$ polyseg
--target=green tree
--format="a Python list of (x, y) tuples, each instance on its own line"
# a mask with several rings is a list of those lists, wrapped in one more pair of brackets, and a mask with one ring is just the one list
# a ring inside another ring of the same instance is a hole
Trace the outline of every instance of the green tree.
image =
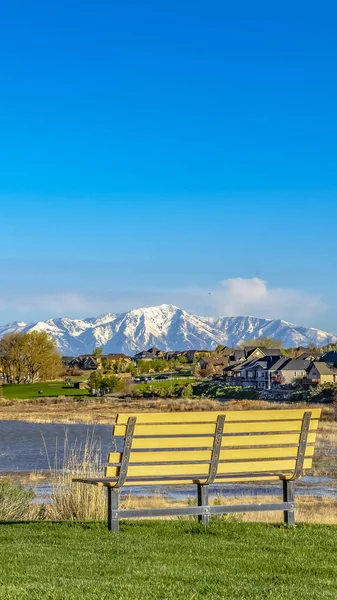
[(190, 383), (186, 385), (185, 385), (182, 390), (181, 395), (184, 398), (192, 398), (193, 394), (193, 387)]
[(99, 357), (103, 355), (103, 351), (102, 347), (96, 347), (93, 351), (92, 353), (94, 355), (92, 356)]
[(29, 333), (13, 333), (3, 337), (0, 343), (0, 361), (3, 371), (8, 382), (17, 383), (32, 383), (37, 379), (43, 380), (52, 379), (60, 376), (62, 369), (61, 359), (57, 351), (55, 340), (49, 336), (47, 332), (33, 331)]
[(167, 361), (166, 361), (163, 359), (156, 359), (152, 361), (151, 366), (154, 371), (158, 373), (159, 372), (161, 372), (167, 368)]
[(24, 334), (18, 333), (12, 333), (3, 337), (0, 341), (0, 364), (5, 378), (8, 383), (23, 383), (27, 378), (27, 370), (26, 357), (24, 349), (24, 343), (25, 339)]
[(29, 380), (32, 384), (37, 377), (43, 380), (54, 378), (60, 373), (62, 366), (60, 357), (56, 349), (56, 341), (48, 335), (48, 333), (44, 331), (41, 332), (34, 331), (25, 334), (24, 345), (25, 359), (27, 366)]
[(283, 348), (283, 344), (281, 340), (270, 338), (265, 336), (261, 336), (261, 337), (253, 339), (247, 339), (241, 342), (238, 346), (238, 348), (243, 348), (247, 346), (261, 347), (282, 349)]
[(87, 382), (89, 390), (92, 392), (100, 389), (101, 385), (101, 382), (103, 378), (102, 374), (98, 371), (93, 371), (90, 375)]
[(102, 394), (118, 392), (124, 390), (125, 383), (123, 379), (118, 377), (115, 375), (109, 376), (105, 376), (97, 371), (93, 371), (90, 375), (88, 379), (88, 387), (91, 392), (100, 393)]
[(177, 360), (178, 365), (179, 364), (184, 364), (188, 363), (188, 361), (187, 357), (183, 355), (179, 355), (176, 360)]

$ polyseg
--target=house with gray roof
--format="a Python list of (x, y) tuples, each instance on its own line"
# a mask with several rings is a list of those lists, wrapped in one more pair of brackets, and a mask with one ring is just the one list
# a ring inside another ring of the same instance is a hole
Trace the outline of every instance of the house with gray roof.
[(310, 385), (315, 385), (329, 383), (337, 383), (337, 365), (334, 363), (329, 363), (320, 361), (312, 362), (307, 372), (307, 380)]
[(335, 351), (329, 351), (320, 358), (320, 362), (330, 363), (334, 363), (337, 364), (337, 352)]
[(272, 386), (285, 385), (293, 385), (306, 377), (309, 364), (307, 360), (303, 359), (294, 359), (285, 357), (282, 357), (269, 369), (270, 373), (270, 378)]

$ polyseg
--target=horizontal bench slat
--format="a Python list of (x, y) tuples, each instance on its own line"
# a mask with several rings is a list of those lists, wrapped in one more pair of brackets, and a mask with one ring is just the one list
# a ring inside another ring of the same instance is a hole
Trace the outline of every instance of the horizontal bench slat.
[(290, 510), (288, 509), (294, 508), (294, 503), (286, 502), (281, 502), (279, 503), (272, 503), (264, 504), (260, 503), (252, 504), (230, 505), (216, 505), (200, 507), (196, 506), (182, 507), (133, 509), (123, 509), (117, 511), (119, 518), (130, 518), (137, 517), (141, 518), (188, 515), (209, 514), (217, 514), (243, 512), (279, 511)]
[[(131, 452), (129, 462), (129, 468), (132, 464), (139, 463), (173, 462), (205, 461), (211, 461), (212, 449), (209, 450), (196, 451), (190, 450), (164, 452)], [(263, 448), (230, 449), (222, 449), (220, 453), (220, 460), (228, 460), (228, 461), (241, 459), (245, 460), (260, 459), (285, 458), (297, 458), (298, 446), (291, 446), (293, 447)], [(108, 459), (108, 463), (119, 463), (122, 457), (121, 453), (116, 452), (114, 453), (109, 453)], [(306, 457), (312, 457), (314, 453), (314, 446), (306, 446)]]
[[(116, 423), (121, 424), (127, 424), (129, 417), (137, 417), (137, 423), (175, 423), (182, 422), (186, 423), (191, 422), (216, 422), (217, 415), (226, 415), (226, 422), (235, 421), (233, 422), (248, 421), (266, 421), (275, 420), (302, 419), (307, 409), (270, 409), (272, 410), (231, 411), (179, 412), (145, 413), (147, 412), (135, 413), (118, 413)], [(312, 419), (319, 419), (320, 415), (321, 409), (310, 409), (312, 415)]]
[[(209, 464), (179, 464), (177, 465), (161, 465), (129, 466), (127, 477), (138, 476), (147, 476), (186, 475), (194, 475), (196, 474), (207, 475), (209, 471)], [(296, 459), (281, 459), (272, 461), (265, 460), (257, 462), (236, 462), (230, 463), (226, 462), (218, 464), (218, 474), (226, 474), (242, 472), (243, 473), (255, 472), (278, 471), (280, 472), (285, 470), (290, 471), (295, 470), (296, 463)], [(106, 469), (106, 477), (112, 477), (117, 476), (119, 472), (119, 467), (108, 466)], [(304, 460), (304, 468), (310, 468), (312, 463), (311, 457)]]
[[(132, 449), (137, 450), (147, 449), (152, 450), (158, 449), (196, 448), (212, 448), (214, 441), (214, 437), (201, 437), (193, 436), (181, 437), (178, 436), (174, 437), (156, 437), (150, 438), (146, 437), (140, 438), (133, 438)], [(228, 436), (225, 434), (222, 439), (222, 447), (233, 447), (270, 445), (275, 444), (281, 445), (284, 444), (299, 444), (300, 436), (299, 432), (294, 434), (290, 433), (283, 434), (278, 432), (271, 434), (259, 435), (249, 434)], [(315, 443), (316, 436), (316, 432), (308, 434), (308, 443)]]
[[(134, 432), (134, 436), (148, 436), (150, 437), (160, 435), (168, 436), (171, 435), (182, 435), (187, 434), (204, 435), (215, 434), (216, 423), (182, 424), (152, 424), (148, 425), (144, 424), (139, 425), (136, 421)], [(294, 421), (257, 422), (241, 423), (232, 423), (234, 422), (225, 423), (224, 432), (228, 434), (233, 433), (258, 433), (281, 432), (301, 432), (302, 420)], [(114, 436), (125, 436), (126, 430), (126, 425), (115, 425), (114, 432)], [(310, 421), (310, 431), (316, 431), (318, 422), (317, 421)]]
[[(257, 473), (221, 475), (216, 476), (215, 483), (223, 484), (236, 483), (250, 483), (257, 480), (259, 481), (278, 481), (281, 479), (290, 479), (292, 475), (292, 471), (285, 471), (282, 473), (277, 472), (271, 473)], [(125, 484), (125, 487), (164, 485), (193, 485), (199, 479), (195, 476), (177, 476), (173, 477), (167, 476), (166, 478), (154, 477), (135, 477), (129, 478)], [(73, 478), (73, 482), (80, 482), (90, 484), (109, 486), (114, 487), (118, 480), (118, 477), (79, 478)], [(206, 476), (202, 476), (202, 480), (206, 480)]]

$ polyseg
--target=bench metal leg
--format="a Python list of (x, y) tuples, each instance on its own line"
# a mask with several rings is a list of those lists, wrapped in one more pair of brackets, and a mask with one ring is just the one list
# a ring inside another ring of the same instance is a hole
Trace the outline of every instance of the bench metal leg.
[[(294, 502), (294, 482), (287, 480), (283, 480), (283, 502)], [(284, 511), (284, 523), (288, 524), (289, 526), (293, 526), (295, 521), (294, 512), (294, 508), (289, 510)]]
[[(208, 506), (209, 497), (209, 493), (208, 486), (206, 485), (202, 485), (198, 483), (197, 485), (198, 495), (198, 506)], [(209, 515), (207, 514), (198, 515), (198, 521), (203, 523), (206, 527), (209, 523)]]
[(108, 495), (108, 528), (109, 530), (117, 533), (119, 530), (119, 519), (117, 514), (119, 502), (119, 490), (112, 487), (107, 487)]

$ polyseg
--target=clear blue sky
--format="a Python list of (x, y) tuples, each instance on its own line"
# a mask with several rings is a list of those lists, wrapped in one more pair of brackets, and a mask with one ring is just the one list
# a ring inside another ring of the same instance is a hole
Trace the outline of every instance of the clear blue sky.
[(199, 1), (142, 2), (64, 1), (52, 2), (12, 0), (2, 5), (0, 32), (1, 77), (0, 82), (0, 323), (62, 316), (81, 317), (167, 302), (204, 314), (249, 314), (283, 318), (337, 332), (337, 81), (336, 2), (253, 2)]

